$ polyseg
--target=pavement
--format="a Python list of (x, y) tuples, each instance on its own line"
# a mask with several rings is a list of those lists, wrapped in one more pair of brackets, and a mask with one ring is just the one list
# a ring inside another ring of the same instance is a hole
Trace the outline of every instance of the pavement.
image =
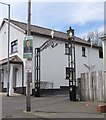
[(104, 118), (102, 119), (106, 120), (106, 114), (104, 113), (97, 113), (96, 110), (96, 106), (99, 104), (103, 104), (99, 102), (74, 102), (70, 101), (68, 95), (47, 96), (39, 97), (35, 97), (31, 96), (31, 112), (26, 112), (26, 96), (17, 94), (12, 95), (14, 96), (7, 97), (5, 93), (0, 93), (0, 97), (2, 98), (2, 118), (37, 118), (41, 119), (52, 118), (90, 118), (95, 118), (95, 120), (100, 118)]

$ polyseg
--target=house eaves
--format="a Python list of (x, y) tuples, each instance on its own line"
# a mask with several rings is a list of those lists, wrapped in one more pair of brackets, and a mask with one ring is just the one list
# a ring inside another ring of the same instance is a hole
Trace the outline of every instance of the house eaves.
[[(35, 25), (31, 25), (31, 35), (36, 35), (45, 37), (49, 37), (50, 38), (51, 37), (51, 33), (52, 29), (50, 29), (42, 27)], [(54, 30), (53, 29), (54, 33), (54, 37), (57, 41), (58, 40), (66, 42), (69, 40), (67, 39), (68, 37), (67, 33), (62, 32)], [(25, 34), (27, 34), (27, 23), (25, 23), (13, 20), (10, 20), (11, 23), (19, 28), (24, 31)], [(89, 46), (90, 48), (91, 44), (91, 43), (84, 40), (80, 38), (75, 36), (75, 43), (81, 45)], [(91, 47), (98, 48), (102, 48), (98, 46), (96, 46), (98, 45), (94, 45)]]
[[(15, 28), (24, 33), (24, 35), (26, 31), (23, 30), (25, 29), (22, 29), (19, 27), (15, 25), (11, 22), (11, 19), (10, 21), (10, 25)], [(1, 30), (5, 22), (8, 24), (8, 19), (4, 18), (2, 23), (0, 27), (0, 31)]]

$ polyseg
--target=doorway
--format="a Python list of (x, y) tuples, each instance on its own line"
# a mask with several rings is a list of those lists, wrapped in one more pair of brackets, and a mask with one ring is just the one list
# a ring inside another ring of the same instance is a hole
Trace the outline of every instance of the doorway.
[(0, 69), (0, 92), (4, 91), (3, 90), (4, 77), (4, 70), (2, 69)]
[(13, 71), (14, 75), (13, 73), (13, 86), (14, 90), (16, 90), (17, 82), (17, 76), (18, 68), (14, 68)]

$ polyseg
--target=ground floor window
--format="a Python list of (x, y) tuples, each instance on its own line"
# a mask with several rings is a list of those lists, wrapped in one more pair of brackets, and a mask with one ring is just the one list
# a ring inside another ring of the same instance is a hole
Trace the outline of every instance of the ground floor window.
[(0, 69), (0, 82), (3, 82), (4, 74), (4, 70), (2, 69)]

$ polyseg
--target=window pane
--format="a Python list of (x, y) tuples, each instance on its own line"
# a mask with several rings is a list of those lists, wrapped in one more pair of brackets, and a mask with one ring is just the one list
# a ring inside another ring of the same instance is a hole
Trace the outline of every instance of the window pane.
[(14, 40), (16, 41), (11, 42), (11, 53), (19, 51), (18, 50), (18, 40)]
[(70, 49), (69, 44), (66, 43), (65, 46), (65, 54), (67, 55), (71, 55), (71, 47)]
[(103, 49), (101, 49), (103, 48), (99, 49), (99, 58), (103, 58)]
[(87, 55), (85, 53), (85, 49), (86, 51), (85, 47), (82, 47), (82, 56), (83, 56)]

